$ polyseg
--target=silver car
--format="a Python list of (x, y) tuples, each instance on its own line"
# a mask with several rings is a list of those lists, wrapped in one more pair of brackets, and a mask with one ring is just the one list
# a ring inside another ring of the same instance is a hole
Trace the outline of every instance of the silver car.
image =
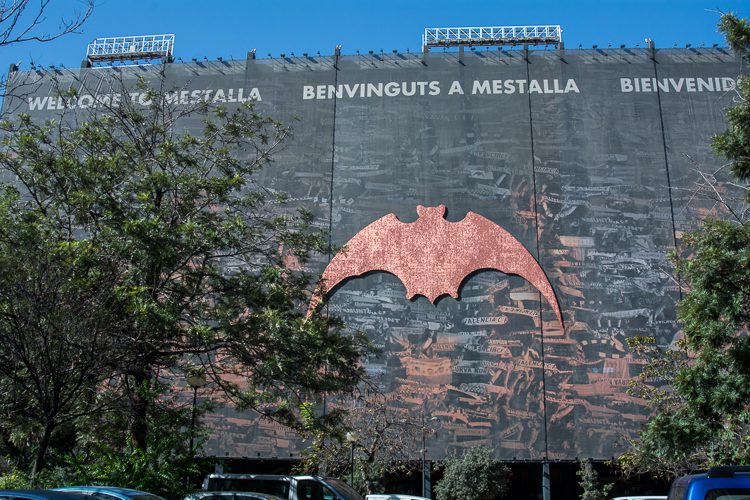
[(277, 496), (263, 493), (234, 491), (202, 491), (186, 495), (183, 500), (284, 500)]

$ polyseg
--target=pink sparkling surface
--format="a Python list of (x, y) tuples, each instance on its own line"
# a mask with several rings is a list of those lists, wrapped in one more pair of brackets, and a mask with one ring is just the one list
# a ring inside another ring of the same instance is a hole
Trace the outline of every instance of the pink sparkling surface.
[(330, 262), (321, 278), (322, 286), (311, 301), (310, 311), (316, 307), (322, 297), (346, 279), (374, 271), (385, 271), (399, 278), (406, 288), (406, 295), (409, 299), (422, 294), (433, 303), (441, 296), (447, 294), (458, 300), (460, 283), (470, 274), (480, 269), (493, 269), (508, 274), (521, 276), (537, 288), (553, 309), (562, 326), (563, 320), (557, 299), (549, 281), (539, 264), (518, 240), (500, 226), (473, 212), (468, 212), (464, 219), (454, 223), (444, 219), (446, 206), (426, 207), (420, 205), (416, 208), (420, 218), (411, 223), (403, 223), (392, 213), (375, 221), (356, 234)]

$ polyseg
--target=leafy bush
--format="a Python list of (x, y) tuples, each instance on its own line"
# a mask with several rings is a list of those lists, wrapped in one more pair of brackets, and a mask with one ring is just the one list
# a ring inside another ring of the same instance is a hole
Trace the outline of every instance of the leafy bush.
[(601, 486), (598, 481), (598, 475), (594, 468), (590, 460), (585, 460), (580, 463), (580, 467), (576, 474), (580, 478), (579, 485), (583, 490), (580, 500), (605, 500), (608, 496), (614, 484), (609, 484)]
[(0, 475), (0, 489), (25, 489), (30, 487), (30, 481), (28, 476), (16, 468), (12, 468)]
[(65, 482), (80, 484), (93, 484), (126, 487), (150, 492), (168, 498), (178, 498), (195, 489), (192, 485), (199, 473), (197, 463), (186, 454), (176, 453), (172, 450), (149, 447), (147, 451), (135, 449), (124, 452), (106, 452), (85, 461), (72, 462), (71, 467), (67, 470), (68, 476)]
[(452, 457), (443, 462), (445, 470), (443, 479), (436, 484), (435, 491), (437, 500), (488, 500), (500, 497), (507, 491), (510, 480), (510, 469), (498, 460), (494, 459), (492, 449), (485, 447), (477, 447), (466, 450), (461, 457)]

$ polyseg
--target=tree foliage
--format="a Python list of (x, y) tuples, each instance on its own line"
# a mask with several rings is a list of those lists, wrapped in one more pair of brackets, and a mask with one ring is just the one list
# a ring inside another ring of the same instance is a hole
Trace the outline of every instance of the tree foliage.
[(576, 474), (579, 478), (579, 485), (583, 491), (579, 500), (606, 500), (614, 485), (612, 484), (600, 485), (598, 479), (598, 475), (590, 460), (585, 460), (580, 462), (580, 466)]
[[(336, 405), (343, 411), (341, 424), (336, 429), (323, 429), (309, 433), (310, 444), (303, 454), (303, 460), (297, 467), (300, 473), (335, 476), (348, 481), (350, 473), (354, 466), (354, 487), (368, 494), (378, 491), (383, 485), (382, 481), (389, 474), (408, 474), (414, 470), (414, 463), (421, 458), (422, 438), (427, 439), (433, 432), (429, 421), (421, 417), (415, 417), (401, 411), (382, 395), (377, 393), (354, 399), (347, 405), (342, 404)], [(347, 441), (347, 432), (349, 437), (352, 441)]]
[(35, 444), (32, 476), (42, 465), (53, 434), (58, 428), (89, 414), (105, 411), (108, 407), (99, 384), (108, 364), (116, 360), (101, 356), (113, 348), (113, 339), (121, 333), (122, 322), (117, 313), (118, 305), (110, 290), (117, 280), (111, 261), (98, 255), (94, 247), (86, 242), (71, 239), (71, 235), (37, 212), (24, 210), (25, 205), (16, 189), (8, 188), (0, 197), (0, 382), (0, 414), (3, 420), (0, 426), (16, 449), (29, 440)]
[(510, 480), (510, 469), (498, 460), (494, 459), (492, 449), (485, 447), (473, 447), (465, 450), (461, 456), (449, 458), (444, 461), (444, 477), (435, 485), (435, 492), (437, 500), (487, 500), (502, 497), (508, 488)]
[(199, 466), (185, 439), (185, 434), (174, 432), (185, 419), (190, 409), (165, 408), (162, 413), (150, 417), (149, 425), (152, 430), (149, 434), (147, 449), (140, 449), (129, 446), (123, 447), (113, 439), (100, 439), (90, 442), (65, 456), (65, 460), (52, 472), (46, 482), (55, 485), (103, 484), (137, 489), (157, 494), (165, 498), (180, 498), (197, 489), (201, 479)]
[[(651, 347), (649, 364), (634, 388), (637, 394), (651, 402), (655, 412), (634, 445), (633, 451), (621, 457), (620, 462), (629, 472), (653, 472), (671, 476), (693, 469), (715, 465), (750, 463), (750, 338), (747, 333), (750, 317), (750, 227), (741, 219), (730, 221), (707, 219), (699, 230), (686, 235), (683, 241), (686, 257), (672, 256), (686, 292), (678, 307), (678, 315), (685, 337), (676, 350), (664, 351)], [(727, 129), (714, 138), (713, 145), (716, 152), (728, 159), (734, 176), (745, 186), (750, 179), (750, 81), (740, 77), (735, 104), (726, 111)], [(718, 26), (725, 34), (730, 45), (745, 61), (749, 60), (750, 23), (726, 13)], [(654, 381), (667, 382), (664, 387), (654, 387)]]
[[(713, 138), (712, 144), (716, 153), (730, 160), (732, 174), (740, 181), (746, 183), (750, 180), (750, 79), (746, 77), (739, 77), (737, 87), (737, 96), (735, 104), (726, 110), (725, 116), (727, 123), (727, 129)], [(722, 16), (719, 25), (719, 30), (724, 34), (729, 45), (746, 63), (750, 63), (750, 24), (746, 19), (742, 19), (730, 13)], [(750, 201), (750, 192), (747, 197)]]
[(677, 341), (674, 346), (660, 347), (653, 337), (633, 337), (628, 339), (629, 346), (635, 356), (645, 361), (644, 369), (629, 384), (628, 393), (645, 401), (653, 412), (652, 418), (640, 433), (638, 438), (629, 442), (631, 450), (618, 456), (618, 465), (625, 474), (649, 473), (653, 475), (671, 477), (691, 468), (695, 460), (692, 453), (663, 447), (664, 438), (668, 438), (670, 430), (665, 432), (662, 424), (656, 423), (665, 418), (669, 419), (685, 405), (685, 399), (674, 390), (676, 376), (687, 366), (690, 356), (688, 347), (684, 339)]
[[(311, 229), (311, 214), (286, 207), (283, 195), (269, 192), (257, 183), (258, 172), (270, 164), (272, 152), (286, 139), (288, 128), (256, 111), (251, 101), (232, 109), (199, 102), (187, 106), (173, 103), (163, 79), (152, 86), (112, 78), (107, 84), (124, 95), (135, 86), (146, 99), (107, 101), (88, 111), (65, 109), (58, 118), (41, 124), (25, 114), (2, 124), (4, 134), (0, 165), (18, 193), (1, 217), (37, 220), (53, 233), (40, 233), (40, 259), (49, 248), (60, 249), (59, 268), (29, 273), (20, 247), (1, 263), (0, 275), (11, 288), (14, 279), (40, 289), (56, 317), (43, 324), (61, 345), (97, 334), (93, 325), (107, 327), (101, 337), (107, 348), (97, 347), (98, 378), (85, 379), (90, 387), (106, 388), (107, 400), (122, 418), (99, 419), (101, 423), (127, 427), (130, 447), (148, 453), (151, 421), (166, 406), (178, 407), (180, 394), (164, 397), (164, 381), (183, 386), (185, 374), (200, 367), (225, 400), (292, 426), (300, 424), (297, 409), (316, 394), (351, 390), (364, 375), (357, 360), (367, 345), (364, 337), (345, 338), (334, 319), (304, 316), (310, 281), (302, 269), (312, 252), (327, 250), (327, 236)], [(17, 342), (8, 338), (0, 350), (11, 359), (22, 353)], [(68, 352), (75, 364), (92, 350), (90, 345)], [(7, 297), (6, 310), (16, 308), (26, 297)], [(77, 84), (59, 91), (74, 101)], [(64, 273), (68, 260), (82, 268), (71, 267), (72, 282)], [(33, 342), (26, 347), (37, 353), (48, 346)], [(16, 380), (14, 392), (26, 394)], [(63, 273), (56, 283), (54, 272)]]

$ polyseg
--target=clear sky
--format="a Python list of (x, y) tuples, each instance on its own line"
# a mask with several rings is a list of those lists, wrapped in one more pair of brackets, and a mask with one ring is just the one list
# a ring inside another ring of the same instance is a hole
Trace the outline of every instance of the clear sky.
[[(577, 1), (531, 0), (304, 0), (97, 0), (95, 10), (80, 33), (43, 45), (30, 43), (0, 48), (0, 72), (4, 73), (9, 63), (21, 62), (21, 69), (28, 69), (31, 61), (43, 66), (78, 67), (85, 54), (86, 46), (94, 37), (171, 33), (176, 35), (175, 56), (187, 61), (191, 59), (244, 58), (248, 50), (256, 48), (259, 57), (308, 53), (330, 55), (337, 44), (341, 44), (344, 55), (370, 51), (419, 51), (424, 27), (491, 26), (557, 24), (562, 25), (565, 44), (568, 48), (599, 46), (644, 46), (645, 37), (651, 37), (658, 47), (711, 45), (724, 42), (715, 27), (720, 11), (732, 11), (743, 17), (750, 17), (750, 0), (583, 0)], [(83, 0), (53, 0), (47, 21), (51, 31), (62, 14), (82, 8)]]

